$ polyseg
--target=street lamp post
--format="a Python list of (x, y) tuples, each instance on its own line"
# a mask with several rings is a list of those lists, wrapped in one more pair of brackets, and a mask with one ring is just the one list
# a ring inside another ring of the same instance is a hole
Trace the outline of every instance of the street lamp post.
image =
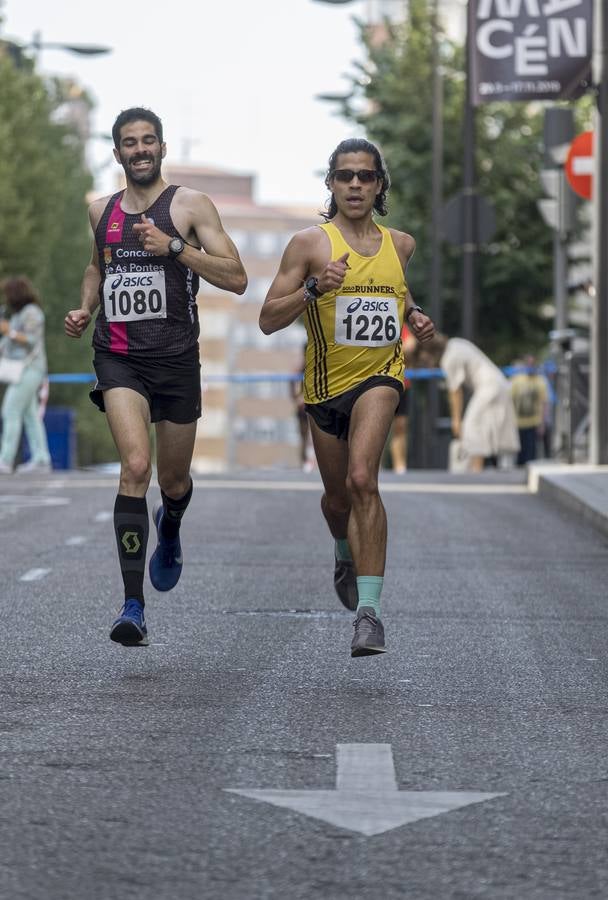
[(68, 43), (49, 41), (43, 41), (41, 37), (41, 33), (38, 31), (33, 34), (32, 41), (28, 44), (22, 45), (24, 49), (33, 49), (37, 59), (42, 49), (58, 49), (78, 55), (91, 56), (105, 55), (111, 52), (111, 48), (103, 45), (72, 43)]
[(38, 62), (41, 51), (47, 49), (56, 49), (83, 56), (98, 56), (107, 54), (112, 52), (112, 48), (102, 45), (90, 44), (68, 43), (42, 40), (40, 32), (35, 32), (30, 42), (26, 43), (10, 39), (0, 39), (0, 45), (4, 45), (12, 57), (15, 65), (19, 66), (23, 64), (25, 50), (34, 50), (34, 62)]

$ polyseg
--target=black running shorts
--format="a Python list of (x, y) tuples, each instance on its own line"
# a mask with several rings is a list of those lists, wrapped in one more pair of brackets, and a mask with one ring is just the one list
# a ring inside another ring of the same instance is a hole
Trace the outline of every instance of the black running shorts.
[(111, 388), (122, 387), (133, 389), (145, 397), (150, 407), (152, 422), (168, 421), (178, 424), (189, 424), (201, 417), (201, 389), (199, 356), (197, 348), (185, 354), (161, 358), (137, 358), (102, 350), (96, 350), (93, 362), (97, 377), (95, 388), (89, 394), (91, 400), (101, 411), (105, 412), (103, 392)]
[(394, 388), (399, 399), (403, 391), (403, 385), (399, 380), (388, 376), (372, 376), (350, 390), (328, 400), (315, 404), (306, 404), (306, 410), (321, 430), (343, 440), (347, 440), (351, 413), (356, 400), (364, 393), (373, 388), (385, 385)]
[(397, 416), (409, 416), (409, 388), (403, 390), (395, 414)]

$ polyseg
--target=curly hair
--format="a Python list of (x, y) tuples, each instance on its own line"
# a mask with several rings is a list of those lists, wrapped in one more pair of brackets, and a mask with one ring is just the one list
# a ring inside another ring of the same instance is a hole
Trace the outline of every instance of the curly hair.
[[(338, 145), (329, 158), (328, 169), (324, 183), (331, 192), (330, 182), (336, 167), (336, 163), (340, 154), (357, 153), (367, 153), (373, 156), (376, 170), (382, 183), (381, 190), (376, 197), (374, 203), (374, 210), (384, 217), (388, 212), (386, 197), (390, 187), (390, 179), (386, 164), (379, 150), (375, 145), (363, 138), (351, 138), (343, 141)], [(337, 211), (337, 207), (333, 191), (327, 203), (328, 208), (326, 212), (322, 211), (320, 215), (328, 221), (335, 217)]]
[(17, 276), (5, 279), (0, 285), (0, 289), (6, 300), (8, 307), (12, 313), (18, 312), (29, 303), (40, 305), (40, 301), (39, 296), (29, 279), (25, 276)]

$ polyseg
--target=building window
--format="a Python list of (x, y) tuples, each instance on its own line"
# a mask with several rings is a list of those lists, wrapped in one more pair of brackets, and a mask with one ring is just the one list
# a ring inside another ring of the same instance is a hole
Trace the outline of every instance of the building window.
[(236, 246), (238, 251), (241, 256), (245, 255), (248, 251), (250, 246), (250, 239), (251, 233), (245, 230), (239, 229), (230, 230), (230, 236)]
[(253, 245), (257, 254), (262, 257), (269, 257), (277, 255), (280, 251), (280, 244), (278, 238), (277, 232), (262, 231), (252, 233)]
[(299, 440), (295, 418), (283, 419), (273, 419), (269, 417), (248, 418), (239, 417), (233, 421), (233, 435), (236, 441), (262, 443), (286, 443), (292, 445), (298, 444)]

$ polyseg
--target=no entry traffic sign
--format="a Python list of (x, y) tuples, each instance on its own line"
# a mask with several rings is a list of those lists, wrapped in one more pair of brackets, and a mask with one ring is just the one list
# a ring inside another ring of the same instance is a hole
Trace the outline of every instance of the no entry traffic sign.
[(565, 166), (565, 171), (569, 184), (576, 193), (588, 200), (592, 199), (594, 166), (593, 147), (593, 131), (586, 131), (576, 137), (571, 143)]

